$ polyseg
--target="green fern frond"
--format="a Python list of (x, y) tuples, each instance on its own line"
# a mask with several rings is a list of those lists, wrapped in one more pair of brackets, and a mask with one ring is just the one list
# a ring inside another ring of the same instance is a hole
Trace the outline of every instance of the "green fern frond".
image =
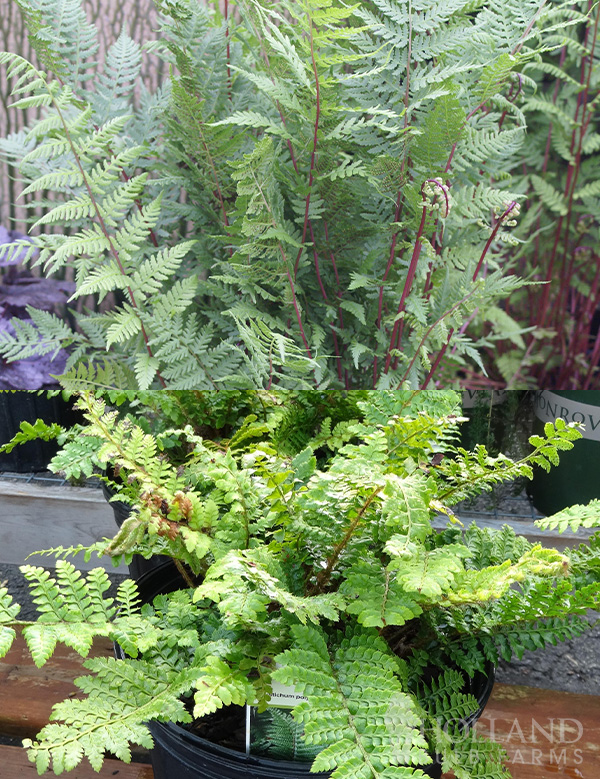
[(291, 684), (309, 699), (294, 708), (294, 719), (304, 725), (304, 742), (324, 747), (312, 765), (314, 771), (333, 770), (335, 775), (356, 776), (367, 767), (373, 777), (393, 777), (426, 776), (418, 769), (401, 767), (427, 764), (431, 759), (426, 751), (426, 744), (419, 730), (420, 720), (413, 702), (403, 691), (394, 673), (396, 666), (385, 645), (375, 631), (349, 629), (330, 647), (317, 627), (292, 626), (293, 647), (274, 658), (279, 667), (273, 672), (273, 678), (284, 684)]

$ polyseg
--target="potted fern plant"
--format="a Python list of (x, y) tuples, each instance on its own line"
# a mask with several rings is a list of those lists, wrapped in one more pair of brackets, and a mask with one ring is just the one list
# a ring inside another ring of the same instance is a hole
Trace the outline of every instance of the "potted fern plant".
[[(456, 393), (369, 392), (354, 401), (358, 415), (333, 427), (327, 416), (298, 448), (276, 433), (290, 414), (292, 393), (255, 392), (258, 412), (235, 424), (229, 436), (205, 438), (188, 425), (151, 434), (86, 390), (76, 401), (87, 422), (71, 436), (59, 428), (36, 425), (39, 435), (67, 437), (55, 467), (86, 468), (92, 460), (117, 465), (122, 493), (136, 508), (114, 537), (85, 548), (57, 549), (56, 576), (30, 564), (22, 567), (42, 616), (34, 624), (22, 624), (9, 592), (0, 589), (0, 650), (6, 654), (20, 623), (35, 663), (42, 666), (60, 640), (85, 657), (96, 635), (110, 636), (120, 647), (120, 659), (104, 657), (84, 661), (89, 674), (76, 681), (85, 696), (57, 704), (51, 724), (25, 745), (39, 772), (70, 770), (85, 757), (99, 770), (106, 750), (128, 762), (131, 742), (153, 747), (155, 775), (164, 779), (183, 776), (308, 776), (308, 768), (344, 779), (359, 775), (375, 779), (438, 776), (443, 768), (467, 779), (475, 769), (486, 776), (508, 777), (500, 747), (461, 727), (480, 709), (473, 680), (485, 681), (497, 659), (577, 635), (589, 627), (584, 611), (598, 604), (597, 541), (565, 552), (533, 545), (506, 526), (496, 531), (460, 525), (451, 507), (500, 481), (530, 474), (533, 463), (549, 468), (581, 433), (559, 418), (531, 441), (532, 453), (520, 461), (489, 456), (482, 445), (470, 452), (455, 446), (459, 397)], [(105, 599), (106, 573), (98, 568), (83, 577), (63, 556), (80, 552), (130, 560), (132, 553), (169, 555), (176, 565), (161, 582), (140, 585), (148, 602), (140, 606), (138, 586), (129, 579), (121, 586), (116, 604)], [(594, 526), (598, 521), (598, 503), (572, 508), (541, 523), (545, 526)], [(205, 735), (243, 733), (239, 744), (223, 746)], [(186, 459), (171, 463), (165, 441), (182, 443)], [(282, 744), (291, 745), (296, 762), (280, 761)], [(431, 520), (441, 513), (448, 517), (447, 527), (435, 532)], [(272, 704), (290, 703), (293, 718)], [(334, 402), (347, 403), (344, 393), (331, 393)]]
[[(449, 387), (458, 377), (483, 372), (482, 354), (501, 338), (522, 344), (521, 328), (500, 303), (522, 284), (505, 255), (524, 195), (512, 185), (511, 171), (527, 133), (519, 102), (537, 86), (522, 68), (560, 40), (561, 28), (582, 17), (534, 0), (497, 5), (431, 0), (414, 8), (402, 0), (347, 3), (316, 0), (240, 0), (235, 5), (159, 0), (160, 37), (140, 44), (122, 31), (103, 57), (95, 57), (99, 33), (76, 2), (69, 14), (47, 12), (42, 20), (32, 0), (19, 0), (40, 65), (33, 65), (17, 53), (0, 53), (0, 63), (14, 80), (15, 108), (41, 111), (25, 130), (1, 140), (0, 153), (20, 172), (23, 194), (47, 193), (43, 215), (32, 224), (28, 256), (45, 275), (72, 273), (76, 282), (70, 323), (32, 305), (11, 331), (0, 332), (0, 355), (9, 360), (67, 350), (68, 364), (56, 368), (69, 387), (162, 388), (424, 388), (434, 381)], [(139, 81), (141, 59), (156, 57), (156, 71), (170, 74), (153, 94)]]

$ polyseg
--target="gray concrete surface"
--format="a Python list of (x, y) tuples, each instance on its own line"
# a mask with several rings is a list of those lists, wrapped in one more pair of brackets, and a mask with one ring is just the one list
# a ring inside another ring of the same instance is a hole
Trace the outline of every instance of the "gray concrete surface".
[[(20, 565), (33, 552), (59, 546), (87, 545), (106, 537), (112, 537), (116, 530), (112, 508), (108, 505), (99, 489), (52, 485), (28, 484), (3, 478), (0, 482), (0, 564)], [(81, 570), (88, 570), (99, 565), (112, 569), (110, 561), (100, 561), (95, 557), (86, 564), (82, 555), (78, 555), (72, 560)], [(51, 565), (54, 558), (37, 555), (29, 560), (32, 564)], [(127, 573), (127, 567), (121, 566), (117, 571)]]

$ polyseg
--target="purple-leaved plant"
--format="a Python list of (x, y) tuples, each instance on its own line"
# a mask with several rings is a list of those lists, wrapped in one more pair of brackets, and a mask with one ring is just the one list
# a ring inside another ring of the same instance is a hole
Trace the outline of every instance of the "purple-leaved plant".
[[(24, 327), (35, 327), (28, 311), (28, 307), (44, 311), (53, 311), (57, 306), (62, 308), (75, 289), (74, 282), (45, 278), (35, 277), (28, 271), (22, 268), (18, 269), (29, 253), (26, 243), (31, 240), (18, 231), (10, 231), (0, 224), (0, 267), (9, 268), (0, 282), (0, 342), (4, 336), (14, 337), (21, 321)], [(68, 354), (62, 349), (55, 353), (51, 352), (43, 355), (33, 355), (9, 363), (0, 357), (0, 390), (13, 389), (40, 389), (57, 386), (54, 376), (64, 372)], [(18, 243), (22, 243), (22, 250), (18, 249)], [(38, 342), (44, 341), (41, 334)]]

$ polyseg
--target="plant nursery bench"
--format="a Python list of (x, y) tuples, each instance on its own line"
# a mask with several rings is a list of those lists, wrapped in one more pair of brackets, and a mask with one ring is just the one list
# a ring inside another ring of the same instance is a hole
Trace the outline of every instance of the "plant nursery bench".
[[(476, 731), (503, 743), (508, 752), (508, 765), (514, 779), (553, 779), (558, 776), (573, 779), (596, 779), (600, 774), (600, 696), (582, 695), (521, 686), (496, 684)], [(71, 681), (82, 673), (81, 658), (74, 651), (61, 645), (46, 665), (39, 669), (34, 666), (22, 638), (18, 637), (10, 652), (0, 662), (0, 778), (5, 779), (37, 778), (36, 769), (18, 743), (21, 738), (32, 738), (47, 722), (53, 703), (77, 692)], [(128, 765), (116, 760), (107, 759), (100, 773), (95, 773), (86, 761), (67, 775), (71, 779), (108, 779), (153, 779), (152, 766), (142, 762), (133, 762)], [(90, 655), (99, 656), (112, 654), (112, 643), (106, 639), (97, 639)], [(134, 759), (144, 756), (144, 750), (134, 751)]]

